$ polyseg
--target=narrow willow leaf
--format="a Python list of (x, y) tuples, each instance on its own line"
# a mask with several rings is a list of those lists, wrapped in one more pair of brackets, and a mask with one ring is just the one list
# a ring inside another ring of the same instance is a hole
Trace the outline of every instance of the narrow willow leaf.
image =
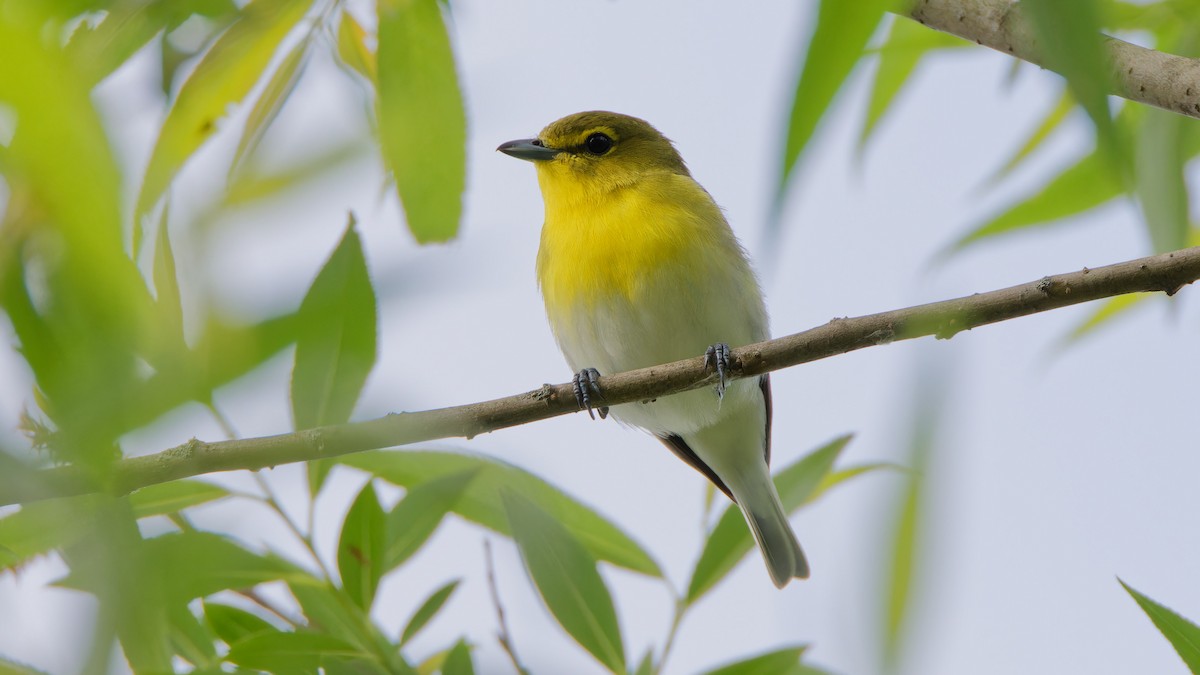
[(474, 668), (471, 657), (471, 650), (469, 645), (461, 638), (448, 652), (441, 668), (441, 675), (474, 675)]
[(376, 299), (367, 269), (360, 239), (351, 220), (342, 240), (314, 281), (300, 308), (300, 327), (291, 387), (294, 422), (297, 429), (342, 423), (348, 420), (376, 357)]
[(1077, 215), (1108, 202), (1122, 193), (1122, 185), (1098, 151), (1094, 151), (1045, 183), (1038, 192), (1013, 205), (963, 236), (951, 246), (951, 252), (963, 249), (967, 246), (995, 236), (1038, 226), (1045, 226), (1062, 219)]
[[(367, 269), (360, 239), (354, 228), (352, 215), (342, 240), (314, 281), (299, 310), (301, 320), (291, 384), (292, 409), (295, 429), (303, 429), (347, 422), (376, 359), (376, 298)], [(332, 462), (318, 460), (309, 464), (309, 486), (311, 495), (317, 495)]]
[(25, 563), (35, 556), (47, 553), (54, 549), (69, 546), (96, 527), (92, 515), (97, 507), (97, 497), (85, 496), (41, 501), (22, 505), (20, 510), (0, 519), (0, 570), (11, 569)]
[(206, 623), (217, 637), (229, 646), (251, 636), (263, 633), (278, 632), (277, 628), (265, 619), (257, 615), (243, 609), (219, 603), (203, 602)]
[(380, 505), (372, 484), (368, 481), (351, 506), (344, 521), (337, 550), (337, 559), (343, 590), (354, 603), (366, 611), (370, 610), (384, 569), (386, 545), (384, 512)]
[(804, 57), (804, 64), (795, 87), (788, 126), (782, 168), (775, 201), (781, 201), (789, 180), (823, 116), (862, 55), (867, 42), (880, 22), (891, 0), (861, 0), (849, 3), (838, 0), (822, 0), (817, 7), (816, 25)]
[(887, 39), (878, 51), (879, 58), (863, 125), (858, 144), (859, 153), (863, 151), (876, 128), (916, 68), (921, 59), (934, 50), (966, 46), (970, 43), (959, 38), (926, 27), (907, 18), (898, 16), (893, 18)]
[(437, 478), (410, 488), (407, 494), (386, 516), (386, 552), (384, 562), (385, 573), (401, 565), (420, 549), (436, 529), (446, 514), (455, 508), (468, 486), (480, 470), (472, 469)]
[[(156, 293), (155, 306), (157, 337), (153, 355), (148, 357), (156, 368), (170, 370), (173, 365), (164, 361), (182, 359), (188, 348), (184, 339), (183, 309), (176, 265), (168, 230), (169, 202), (161, 210), (155, 245), (152, 276)], [(134, 225), (134, 259), (138, 257), (138, 234), (142, 228)]]
[(993, 176), (986, 181), (987, 184), (995, 184), (1010, 174), (1018, 167), (1057, 130), (1075, 107), (1075, 102), (1069, 93), (1064, 91), (1039, 124), (1025, 140), (1018, 149), (996, 172)]
[(409, 228), (419, 243), (448, 241), (456, 235), (461, 214), (466, 171), (466, 119), (448, 33), (437, 0), (379, 0), (378, 6), (378, 105), (380, 135), (386, 163), (393, 175)]
[(0, 656), (0, 671), (6, 675), (48, 675), (45, 671), (39, 670), (31, 666)]
[(218, 658), (214, 644), (216, 637), (207, 625), (203, 624), (191, 611), (187, 604), (175, 604), (168, 607), (169, 635), (170, 642), (177, 654), (197, 667), (201, 671), (211, 668), (215, 669)]
[(807, 644), (793, 647), (777, 650), (755, 657), (737, 662), (708, 671), (705, 675), (795, 675), (799, 666), (804, 653), (808, 649)]
[(1154, 252), (1161, 253), (1177, 250), (1186, 246), (1189, 227), (1189, 202), (1184, 170), (1187, 162), (1185, 135), (1191, 133), (1194, 121), (1176, 113), (1148, 106), (1144, 111), (1138, 131), (1134, 154), (1135, 178), (1136, 188), (1145, 223)]
[(267, 672), (316, 673), (322, 668), (339, 666), (348, 662), (371, 662), (371, 656), (343, 640), (334, 636), (308, 632), (272, 632), (253, 635), (232, 645), (226, 659), (237, 665)]
[(654, 675), (655, 671), (654, 662), (653, 649), (647, 649), (637, 668), (634, 672), (634, 675)]
[(136, 518), (176, 513), (186, 508), (228, 497), (230, 493), (222, 487), (196, 480), (179, 480), (141, 488), (128, 497)]
[(461, 579), (455, 579), (436, 590), (428, 597), (414, 613), (405, 626), (400, 637), (399, 646), (402, 647), (406, 644), (437, 614), (460, 584)]
[(504, 509), (526, 568), (545, 604), (561, 626), (583, 647), (613, 673), (625, 673), (624, 649), (612, 599), (591, 555), (555, 518), (528, 499), (512, 491), (505, 491), (503, 497)]
[(297, 85), (303, 72), (309, 56), (314, 34), (310, 33), (296, 44), (288, 54), (272, 76), (249, 114), (243, 133), (231, 165), (230, 175), (237, 172), (247, 157), (254, 153), (266, 132), (280, 112)]
[(463, 517), (505, 535), (510, 533), (500, 494), (502, 488), (518, 492), (552, 515), (597, 559), (652, 576), (663, 576), (659, 567), (643, 549), (616, 526), (591, 509), (539, 478), (510, 464), (482, 456), (436, 451), (405, 450), (364, 452), (339, 458), (340, 463), (367, 471), (391, 483), (411, 489), (436, 478), (474, 469), (479, 472), (454, 507), (454, 511)]
[(340, 62), (348, 67), (374, 86), (377, 81), (377, 65), (375, 55), (366, 45), (366, 31), (356, 19), (350, 13), (343, 10), (337, 34), (337, 55)]
[(1062, 342), (1064, 346), (1071, 344), (1086, 336), (1091, 334), (1100, 327), (1108, 325), (1111, 320), (1139, 306), (1144, 306), (1143, 302), (1155, 296), (1148, 293), (1138, 293), (1117, 296), (1102, 301), (1097, 309), (1076, 326), (1070, 333), (1065, 336)]
[(412, 673), (412, 669), (404, 660), (397, 649), (382, 634), (364, 611), (339, 590), (326, 583), (310, 580), (289, 583), (289, 589), (299, 604), (310, 625), (317, 627), (323, 632), (341, 639), (354, 646), (360, 652), (372, 655), (373, 660), (384, 665), (383, 671), (404, 675)]
[(184, 603), (222, 591), (246, 589), (262, 583), (279, 580), (307, 580), (311, 578), (307, 573), (276, 557), (252, 552), (228, 538), (208, 532), (190, 531), (169, 534), (145, 541), (146, 556), (157, 569), (170, 571), (163, 576), (167, 602)]
[(1200, 627), (1173, 611), (1135, 590), (1122, 580), (1117, 580), (1134, 599), (1162, 634), (1171, 643), (1192, 674), (1200, 674)]
[(242, 10), (239, 18), (214, 44), (182, 86), (176, 99), (163, 124), (144, 176), (135, 211), (135, 222), (150, 211), (160, 199), (178, 171), (200, 146), (211, 137), (230, 105), (241, 102), (259, 80), (281, 42), (303, 16), (309, 5), (301, 0), (254, 0)]
[(1104, 50), (1100, 6), (1098, 0), (1027, 0), (1020, 5), (1033, 27), (1045, 66), (1064, 76), (1075, 98), (1093, 121), (1106, 161), (1118, 161), (1122, 154), (1117, 133), (1108, 105), (1107, 94), (1110, 82), (1108, 59)]
[[(710, 534), (692, 573), (685, 601), (691, 605), (723, 579), (754, 547), (753, 539), (737, 506), (729, 504)], [(848, 435), (837, 438), (777, 473), (774, 477), (785, 511), (790, 514), (814, 499), (837, 459), (852, 437)]]

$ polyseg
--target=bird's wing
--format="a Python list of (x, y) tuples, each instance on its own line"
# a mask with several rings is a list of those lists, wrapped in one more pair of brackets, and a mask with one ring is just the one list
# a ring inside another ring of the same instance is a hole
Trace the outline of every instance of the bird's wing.
[(730, 490), (721, 479), (692, 449), (682, 437), (674, 434), (663, 436), (657, 436), (674, 454), (704, 475), (718, 488), (733, 501), (737, 501)]
[(765, 410), (765, 428), (764, 459), (767, 466), (770, 467), (771, 453), (771, 433), (773, 408), (769, 374), (763, 374), (759, 379), (759, 385), (763, 395)]

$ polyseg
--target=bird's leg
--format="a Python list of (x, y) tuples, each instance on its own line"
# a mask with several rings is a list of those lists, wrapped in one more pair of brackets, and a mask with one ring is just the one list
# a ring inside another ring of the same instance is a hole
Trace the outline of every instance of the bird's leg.
[(730, 365), (731, 350), (727, 343), (717, 343), (708, 347), (705, 353), (705, 358), (704, 365), (705, 369), (714, 368), (718, 376), (718, 383), (716, 387), (716, 392), (719, 399), (723, 399), (726, 385), (726, 372)]
[[(591, 418), (595, 419), (591, 397), (592, 392), (600, 400), (605, 399), (598, 384), (600, 373), (594, 368), (586, 368), (573, 375), (572, 381), (573, 391), (580, 409), (586, 410)], [(605, 420), (609, 411), (608, 406), (598, 406), (594, 409), (599, 412), (600, 418)]]

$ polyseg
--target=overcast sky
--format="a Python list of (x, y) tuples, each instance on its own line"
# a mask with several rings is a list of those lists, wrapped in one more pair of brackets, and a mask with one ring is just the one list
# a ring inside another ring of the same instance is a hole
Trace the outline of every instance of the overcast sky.
[[(1199, 456), (1193, 428), (1197, 311), (1190, 287), (1169, 305), (1161, 300), (1060, 354), (1053, 347), (1092, 307), (1066, 309), (967, 332), (949, 341), (924, 340), (874, 348), (773, 374), (776, 466), (786, 465), (839, 434), (856, 433), (843, 462), (904, 461), (917, 381), (933, 366), (947, 373), (943, 425), (928, 477), (933, 487), (915, 617), (903, 673), (1186, 673), (1181, 661), (1116, 581), (1116, 576), (1192, 619), (1200, 619)], [(470, 124), (468, 193), (461, 237), (449, 246), (417, 247), (404, 229), (394, 198), (380, 199), (381, 171), (370, 157), (316, 189), (218, 223), (204, 233), (189, 228), (196, 206), (213, 197), (237, 136), (212, 145), (187, 171), (176, 196), (179, 257), (186, 280), (246, 316), (294, 307), (341, 234), (347, 209), (357, 212), (381, 302), (380, 358), (355, 417), (475, 402), (570, 379), (545, 322), (533, 272), (542, 208), (532, 167), (493, 151), (501, 141), (531, 136), (551, 120), (580, 110), (607, 109), (646, 118), (674, 141), (696, 177), (713, 195), (754, 257), (764, 259), (764, 226), (781, 151), (783, 125), (813, 2), (612, 1), (496, 2), (455, 1), (453, 26)], [(1024, 170), (995, 190), (981, 187), (1059, 96), (1057, 77), (1028, 65), (1010, 82), (1012, 60), (982, 48), (957, 50), (926, 62), (861, 159), (855, 153), (870, 70), (861, 71), (818, 137), (789, 198), (774, 266), (761, 268), (775, 336), (796, 332), (830, 320), (978, 292), (1149, 253), (1135, 207), (1124, 203), (1073, 224), (982, 245), (935, 267), (931, 259), (947, 243), (1082, 151), (1090, 137), (1079, 117)], [(878, 673), (886, 536), (902, 475), (880, 473), (847, 483), (792, 520), (813, 566), (812, 578), (777, 591), (754, 554), (694, 610), (680, 632), (667, 672), (682, 675), (781, 646), (809, 642), (811, 661), (839, 673)], [(553, 482), (621, 525), (659, 561), (676, 587), (684, 585), (700, 549), (704, 480), (645, 434), (575, 415), (434, 447), (466, 449), (513, 462)], [(425, 656), (465, 631), (476, 644), (481, 673), (506, 672), (484, 579), (482, 540), (493, 539), (500, 587), (517, 649), (535, 673), (600, 673), (602, 668), (559, 629), (539, 602), (512, 544), (453, 518), (418, 557), (384, 583), (376, 615), (394, 633), (429, 590), (456, 576), (467, 580), (410, 651)], [(65, 568), (52, 559), (0, 580), (0, 652), (62, 673), (76, 669), (83, 654), (65, 647), (58, 627), (90, 606), (77, 593), (43, 588)], [(364, 132), (358, 89), (320, 55), (263, 150), (279, 163)], [(163, 109), (142, 83), (157, 77), (156, 56), (144, 53), (103, 87), (98, 97), (131, 172), (141, 171)], [(243, 436), (288, 430), (288, 355), (224, 391), (220, 403)], [(667, 634), (671, 600), (659, 584), (606, 566), (631, 663)], [(233, 502), (198, 509), (196, 523), (295, 551), (279, 523)], [(221, 432), (200, 409), (184, 409), (127, 442), (130, 452), (148, 452)], [(328, 544), (363, 476), (345, 469), (319, 504), (318, 533)], [(0, 411), (9, 430), (30, 387), (15, 355), (0, 360)], [(305, 485), (293, 465), (267, 476), (297, 506)], [(220, 476), (222, 483), (250, 486), (245, 476)]]

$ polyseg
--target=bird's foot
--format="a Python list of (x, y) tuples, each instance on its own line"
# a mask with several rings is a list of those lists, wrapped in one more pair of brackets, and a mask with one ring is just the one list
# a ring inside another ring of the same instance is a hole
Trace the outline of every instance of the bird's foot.
[(595, 409), (603, 420), (607, 417), (609, 410), (608, 406), (599, 406), (593, 407), (592, 394), (599, 400), (604, 400), (603, 395), (598, 384), (600, 373), (594, 368), (585, 368), (574, 375), (572, 379), (573, 391), (580, 409), (586, 410), (591, 418), (596, 419), (592, 409)]
[(730, 367), (731, 351), (730, 346), (726, 343), (717, 343), (708, 347), (705, 353), (704, 366), (706, 370), (711, 368), (715, 369), (718, 379), (716, 390), (719, 399), (723, 399), (726, 386), (726, 372)]

